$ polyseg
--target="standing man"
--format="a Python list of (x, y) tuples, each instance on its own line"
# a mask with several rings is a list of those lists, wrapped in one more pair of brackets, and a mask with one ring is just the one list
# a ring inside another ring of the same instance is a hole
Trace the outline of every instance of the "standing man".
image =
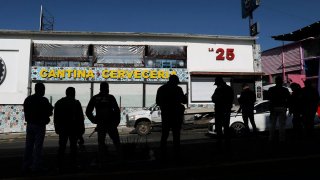
[(27, 122), (26, 133), (26, 139), (24, 156), (23, 171), (27, 172), (30, 170), (34, 172), (38, 172), (43, 170), (43, 167), (41, 167), (43, 143), (46, 131), (46, 126), (50, 121), (50, 117), (52, 113), (53, 108), (46, 97), (44, 97), (45, 91), (45, 87), (43, 83), (35, 83), (35, 94), (29, 96), (25, 99), (24, 103), (24, 107), (25, 121)]
[[(92, 123), (97, 124), (96, 131), (97, 129), (98, 136), (99, 160), (104, 160), (104, 155), (107, 149), (105, 141), (106, 135), (108, 133), (110, 138), (112, 139), (113, 143), (118, 151), (119, 153), (120, 147), (120, 139), (117, 127), (120, 122), (120, 110), (115, 98), (113, 95), (109, 94), (109, 84), (106, 82), (102, 82), (100, 85), (100, 93), (92, 97), (90, 100), (86, 110), (86, 114), (89, 119)], [(93, 111), (95, 108), (96, 115), (93, 115)]]
[[(211, 98), (215, 108), (215, 128), (217, 133), (219, 146), (221, 145), (223, 136), (224, 135), (226, 141), (226, 145), (229, 146), (230, 140), (230, 116), (234, 98), (234, 94), (233, 90), (230, 86), (225, 83), (222, 77), (218, 76), (215, 80), (215, 84), (217, 87), (214, 92), (214, 93)], [(224, 134), (222, 131), (222, 126), (224, 130)]]
[(254, 92), (250, 89), (249, 85), (245, 83), (242, 87), (243, 89), (239, 98), (238, 101), (240, 105), (240, 109), (242, 109), (242, 117), (248, 133), (250, 131), (248, 123), (248, 118), (250, 121), (251, 125), (253, 129), (253, 132), (256, 136), (257, 130), (254, 118), (254, 104), (256, 101), (256, 96)]
[(278, 76), (275, 80), (276, 85), (268, 90), (269, 97), (270, 103), (270, 118), (271, 124), (269, 134), (269, 140), (271, 141), (275, 141), (275, 132), (277, 121), (278, 119), (279, 121), (279, 141), (284, 143), (285, 139), (285, 133), (286, 117), (286, 113), (288, 105), (288, 102), (290, 94), (287, 88), (283, 87), (283, 81), (282, 77)]
[(289, 98), (289, 115), (292, 115), (292, 121), (295, 138), (297, 138), (301, 136), (302, 130), (302, 109), (303, 107), (302, 102), (301, 91), (301, 87), (299, 84), (295, 83), (291, 83), (290, 86), (292, 92)]
[(302, 97), (302, 115), (303, 123), (306, 133), (307, 136), (311, 137), (313, 134), (314, 125), (314, 121), (315, 115), (317, 111), (319, 98), (319, 94), (316, 88), (313, 87), (312, 84), (311, 80), (306, 79), (304, 83), (306, 85), (305, 86), (302, 90), (301, 99)]
[(175, 75), (170, 75), (168, 82), (160, 87), (157, 92), (156, 98), (156, 102), (160, 107), (161, 111), (162, 125), (162, 129), (161, 144), (160, 146), (162, 155), (165, 159), (166, 155), (167, 141), (169, 135), (170, 129), (172, 130), (173, 138), (174, 153), (176, 158), (179, 158), (180, 154), (180, 132), (183, 121), (184, 112), (185, 108), (183, 104), (187, 104), (187, 99), (183, 92), (182, 88), (178, 86), (179, 82), (179, 78)]
[(66, 96), (57, 101), (55, 105), (54, 112), (54, 119), (55, 131), (59, 136), (58, 164), (59, 169), (62, 170), (64, 163), (64, 157), (66, 146), (69, 138), (70, 148), (70, 161), (72, 168), (77, 168), (77, 151), (78, 153), (77, 141), (80, 136), (82, 136), (85, 130), (84, 125), (84, 116), (81, 104), (78, 100), (75, 99), (75, 88), (69, 86), (66, 90)]

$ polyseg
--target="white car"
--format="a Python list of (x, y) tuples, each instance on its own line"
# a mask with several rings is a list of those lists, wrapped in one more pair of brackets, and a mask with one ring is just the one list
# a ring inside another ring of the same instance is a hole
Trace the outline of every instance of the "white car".
[[(256, 126), (259, 132), (260, 131), (264, 131), (268, 130), (271, 124), (270, 123), (270, 118), (269, 103), (268, 99), (263, 101), (257, 102), (254, 107), (254, 117)], [(231, 113), (230, 122), (230, 127), (233, 134), (237, 136), (243, 136), (246, 132), (244, 124), (241, 113)], [(216, 134), (215, 129), (215, 119), (213, 119), (209, 121), (208, 133), (211, 134)], [(292, 116), (288, 116), (287, 112), (286, 128), (291, 128), (293, 127), (292, 122)], [(249, 128), (252, 129), (252, 127), (250, 121), (249, 122)]]

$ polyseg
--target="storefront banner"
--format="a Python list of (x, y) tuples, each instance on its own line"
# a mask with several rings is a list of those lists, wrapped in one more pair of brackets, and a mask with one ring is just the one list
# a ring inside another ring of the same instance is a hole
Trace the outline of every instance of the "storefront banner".
[(47, 67), (33, 66), (31, 70), (31, 80), (50, 81), (88, 81), (86, 82), (106, 81), (139, 82), (144, 81), (153, 82), (157, 82), (168, 81), (169, 76), (172, 74), (176, 74), (179, 78), (181, 82), (188, 82), (188, 76), (187, 69), (177, 68), (117, 68), (95, 67)]

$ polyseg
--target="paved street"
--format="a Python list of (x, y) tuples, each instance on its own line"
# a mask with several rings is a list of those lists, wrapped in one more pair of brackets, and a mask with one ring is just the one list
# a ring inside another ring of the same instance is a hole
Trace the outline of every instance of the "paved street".
[[(88, 138), (90, 130), (84, 138), (89, 142), (86, 147), (86, 151), (80, 153), (80, 159), (81, 169), (78, 171), (67, 171), (63, 173), (59, 173), (56, 169), (56, 162), (57, 138), (54, 134), (47, 137), (44, 152), (44, 156), (45, 166), (49, 169), (44, 173), (31, 176), (23, 177), (20, 171), (20, 167), (22, 159), (23, 145), (23, 140), (22, 135), (11, 140), (5, 141), (2, 137), (0, 149), (1, 155), (1, 173), (0, 178), (30, 178), (39, 177), (49, 179), (78, 178), (86, 179), (91, 178), (98, 179), (102, 178), (113, 179), (165, 179), (176, 177), (179, 179), (230, 179), (238, 178), (243, 179), (274, 179), (285, 178), (296, 179), (300, 178), (309, 179), (318, 177), (317, 171), (320, 158), (320, 132), (317, 130), (313, 139), (294, 139), (290, 132), (287, 133), (288, 141), (284, 144), (270, 144), (267, 140), (267, 133), (261, 133), (258, 138), (253, 137), (232, 139), (231, 148), (224, 147), (218, 148), (214, 137), (205, 136), (206, 129), (191, 129), (182, 132), (182, 148), (180, 161), (174, 161), (173, 153), (169, 153), (169, 157), (166, 161), (161, 160), (158, 152), (160, 133), (156, 131), (151, 133), (148, 139), (143, 138), (139, 139), (137, 134), (128, 134), (122, 133), (123, 152), (121, 156), (115, 153), (113, 146), (110, 143), (109, 153), (103, 166), (96, 166), (97, 147), (94, 141), (96, 137)], [(172, 147), (169, 141), (169, 148)]]

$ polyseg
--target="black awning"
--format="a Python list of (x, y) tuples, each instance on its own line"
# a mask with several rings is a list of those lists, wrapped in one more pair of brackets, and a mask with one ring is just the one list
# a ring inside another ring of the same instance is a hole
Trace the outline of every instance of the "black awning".
[(314, 37), (315, 38), (320, 36), (320, 21), (319, 21), (296, 31), (286, 34), (274, 36), (271, 37), (276, 40), (289, 41), (298, 41), (312, 37)]

